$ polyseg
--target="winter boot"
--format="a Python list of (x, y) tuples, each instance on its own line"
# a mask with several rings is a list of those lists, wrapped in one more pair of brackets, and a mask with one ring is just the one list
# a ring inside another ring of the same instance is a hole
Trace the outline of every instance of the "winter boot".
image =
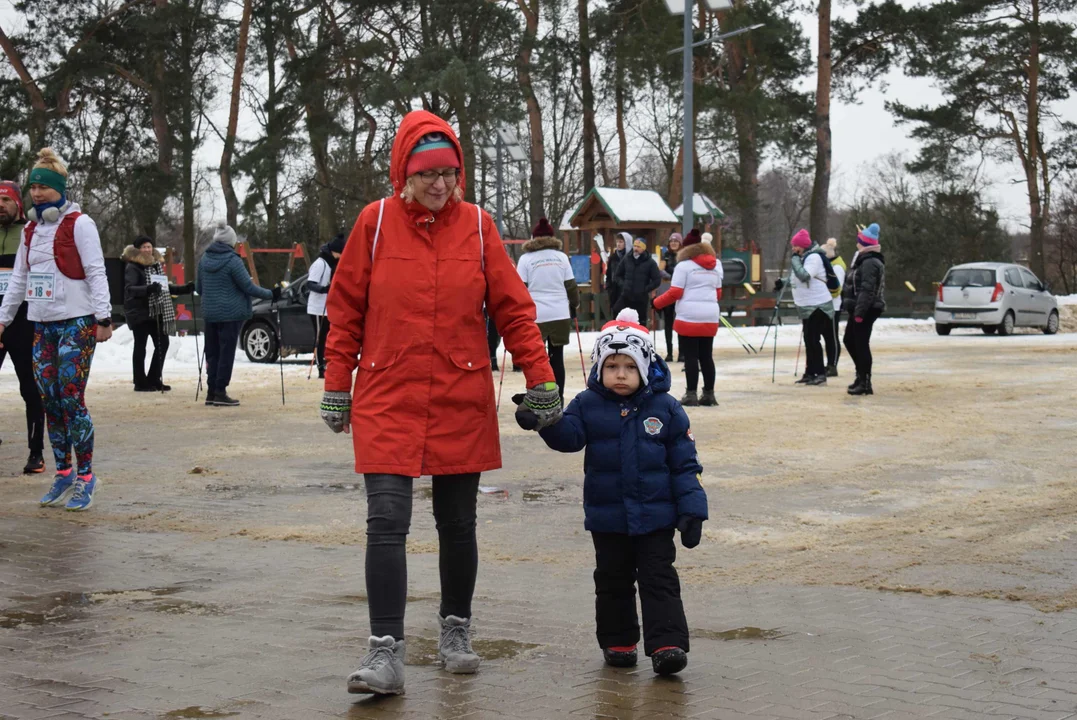
[(847, 387), (850, 392), (860, 387), (863, 383), (863, 379), (859, 372), (857, 374), (854, 382)]
[(838, 371), (836, 365), (828, 365), (826, 372), (826, 377), (830, 378), (831, 377), (838, 377)]
[(440, 632), (438, 651), (439, 660), (444, 664), (444, 669), (450, 673), (465, 674), (475, 673), (480, 665), (481, 659), (472, 649), (470, 637), (470, 628), (471, 620), (450, 615), (444, 619), (439, 616)]
[(700, 397), (699, 402), (700, 406), (718, 406), (718, 403), (714, 394), (713, 390), (704, 389)]
[(153, 390), (160, 392), (167, 392), (171, 391), (171, 386), (164, 383), (160, 381), (156, 381), (153, 386)]
[(665, 357), (665, 362), (669, 363), (673, 362), (673, 354), (669, 351)]
[(654, 672), (659, 675), (670, 675), (678, 673), (687, 666), (687, 654), (684, 650), (671, 646), (657, 650), (651, 657)]
[(240, 401), (232, 398), (225, 392), (221, 392), (214, 395), (213, 405), (218, 406), (240, 406)]
[(823, 386), (827, 385), (827, 378), (826, 373), (812, 376), (807, 380), (806, 385), (811, 386)]
[(136, 382), (134, 386), (134, 392), (143, 392), (147, 393), (156, 391), (156, 389), (148, 383), (138, 383)]
[(812, 378), (812, 376), (806, 372), (803, 376), (794, 383), (797, 384), (807, 384)]
[(207, 391), (205, 403), (206, 406), (212, 406), (215, 404), (216, 394), (212, 392)]
[(622, 647), (615, 647), (603, 648), (603, 656), (606, 664), (612, 667), (616, 667), (627, 668), (636, 666), (637, 662), (637, 650), (636, 646), (626, 646)]
[(863, 395), (873, 395), (873, 390), (871, 382), (871, 375), (864, 375), (859, 386), (848, 390), (848, 394), (856, 396)]
[(700, 403), (695, 390), (689, 390), (681, 397), (681, 402), (682, 406), (691, 407), (698, 406)]
[(32, 451), (29, 455), (23, 470), (23, 474), (36, 474), (43, 473), (46, 468), (42, 453), (37, 451)]
[(359, 668), (347, 678), (347, 692), (354, 694), (366, 693), (392, 695), (404, 694), (405, 667), (404, 669), (405, 640), (395, 640), (392, 635), (381, 637), (370, 636), (369, 641), (370, 652), (362, 660)]

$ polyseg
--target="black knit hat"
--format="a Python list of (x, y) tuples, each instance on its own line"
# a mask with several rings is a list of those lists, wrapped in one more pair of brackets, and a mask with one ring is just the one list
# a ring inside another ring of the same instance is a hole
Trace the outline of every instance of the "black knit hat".
[(330, 252), (343, 253), (346, 245), (347, 237), (343, 234), (337, 234), (328, 244), (328, 248)]
[(132, 244), (136, 249), (140, 249), (143, 244), (147, 243), (151, 243), (149, 244), (154, 245), (153, 239), (145, 235), (138, 235)]

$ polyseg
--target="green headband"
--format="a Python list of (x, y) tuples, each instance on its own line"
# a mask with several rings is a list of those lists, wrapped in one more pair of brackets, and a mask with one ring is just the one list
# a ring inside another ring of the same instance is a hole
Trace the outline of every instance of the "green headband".
[(55, 171), (41, 167), (34, 167), (30, 173), (29, 182), (30, 185), (37, 184), (51, 188), (64, 195), (66, 189), (66, 177)]

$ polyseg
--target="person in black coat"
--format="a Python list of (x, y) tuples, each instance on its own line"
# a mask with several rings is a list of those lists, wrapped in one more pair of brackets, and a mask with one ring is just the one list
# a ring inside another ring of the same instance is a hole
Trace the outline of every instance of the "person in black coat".
[[(682, 247), (682, 237), (680, 233), (674, 232), (669, 237), (666, 248), (662, 251), (662, 259), (659, 267), (661, 276), (663, 281), (660, 294), (669, 288), (671, 279), (677, 263), (677, 256)], [(673, 362), (673, 343), (674, 323), (676, 318), (675, 305), (671, 304), (660, 311), (666, 343), (666, 363)], [(683, 362), (683, 356), (679, 351), (678, 356), (678, 362)], [(698, 230), (694, 229), (690, 233), (698, 234)]]
[[(185, 294), (193, 291), (195, 284), (177, 285), (163, 285), (149, 280), (152, 275), (164, 275), (163, 258), (155, 248), (152, 238), (140, 235), (132, 245), (126, 247), (121, 258), (125, 261), (124, 284), (124, 309), (126, 320), (134, 336), (133, 355), (133, 382), (135, 392), (169, 391), (171, 387), (162, 383), (163, 363), (169, 344), (169, 335), (175, 331), (175, 315), (171, 294)], [(153, 338), (154, 350), (148, 374), (145, 367), (147, 340)]]
[(874, 223), (858, 233), (858, 253), (848, 273), (842, 293), (842, 308), (848, 316), (843, 342), (856, 367), (856, 381), (847, 389), (850, 395), (874, 395), (871, 379), (873, 362), (870, 341), (873, 325), (885, 309), (885, 259), (880, 249), (879, 241), (880, 227)]
[(657, 263), (647, 251), (646, 242), (641, 238), (636, 238), (633, 244), (631, 253), (627, 253), (618, 266), (617, 273), (621, 294), (617, 303), (612, 310), (612, 314), (616, 317), (622, 309), (631, 308), (637, 312), (642, 324), (647, 324), (650, 310), (650, 294), (661, 285), (661, 276)]
[(631, 236), (627, 233), (622, 232), (617, 235), (615, 250), (608, 255), (607, 268), (605, 280), (611, 309), (616, 306), (621, 293), (617, 273), (621, 262), (628, 251), (627, 247), (631, 242)]

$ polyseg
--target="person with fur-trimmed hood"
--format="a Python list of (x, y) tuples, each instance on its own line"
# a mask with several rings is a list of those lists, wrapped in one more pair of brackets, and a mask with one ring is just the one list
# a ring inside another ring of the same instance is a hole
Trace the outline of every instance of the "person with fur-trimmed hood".
[[(676, 303), (676, 318), (673, 326), (679, 337), (680, 346), (684, 353), (687, 391), (681, 401), (684, 406), (714, 406), (718, 404), (714, 394), (716, 371), (713, 359), (713, 343), (720, 321), (719, 301), (722, 291), (723, 269), (712, 246), (702, 241), (698, 230), (693, 229), (684, 240), (684, 247), (678, 252), (677, 263), (672, 276), (670, 289), (654, 300), (654, 307), (660, 310)], [(703, 376), (703, 391), (701, 397), (696, 398), (700, 370)]]
[[(127, 323), (133, 333), (133, 382), (135, 392), (166, 392), (172, 388), (162, 382), (163, 364), (169, 345), (169, 337), (176, 331), (176, 317), (171, 295), (190, 293), (194, 288), (194, 283), (164, 286), (154, 280), (154, 276), (165, 276), (162, 255), (155, 249), (153, 239), (143, 235), (126, 247), (121, 257), (125, 261), (124, 284), (124, 310)], [(148, 374), (144, 365), (148, 339), (153, 341), (154, 349)]]
[(522, 246), (523, 254), (518, 263), (517, 269), (535, 304), (537, 312), (537, 324), (547, 348), (548, 357), (563, 401), (566, 375), (562, 348), (569, 343), (572, 329), (572, 321), (579, 303), (579, 292), (572, 268), (567, 255), (562, 250), (562, 242), (554, 236), (554, 231), (548, 220), (543, 217), (536, 224), (532, 232), (532, 238)]

